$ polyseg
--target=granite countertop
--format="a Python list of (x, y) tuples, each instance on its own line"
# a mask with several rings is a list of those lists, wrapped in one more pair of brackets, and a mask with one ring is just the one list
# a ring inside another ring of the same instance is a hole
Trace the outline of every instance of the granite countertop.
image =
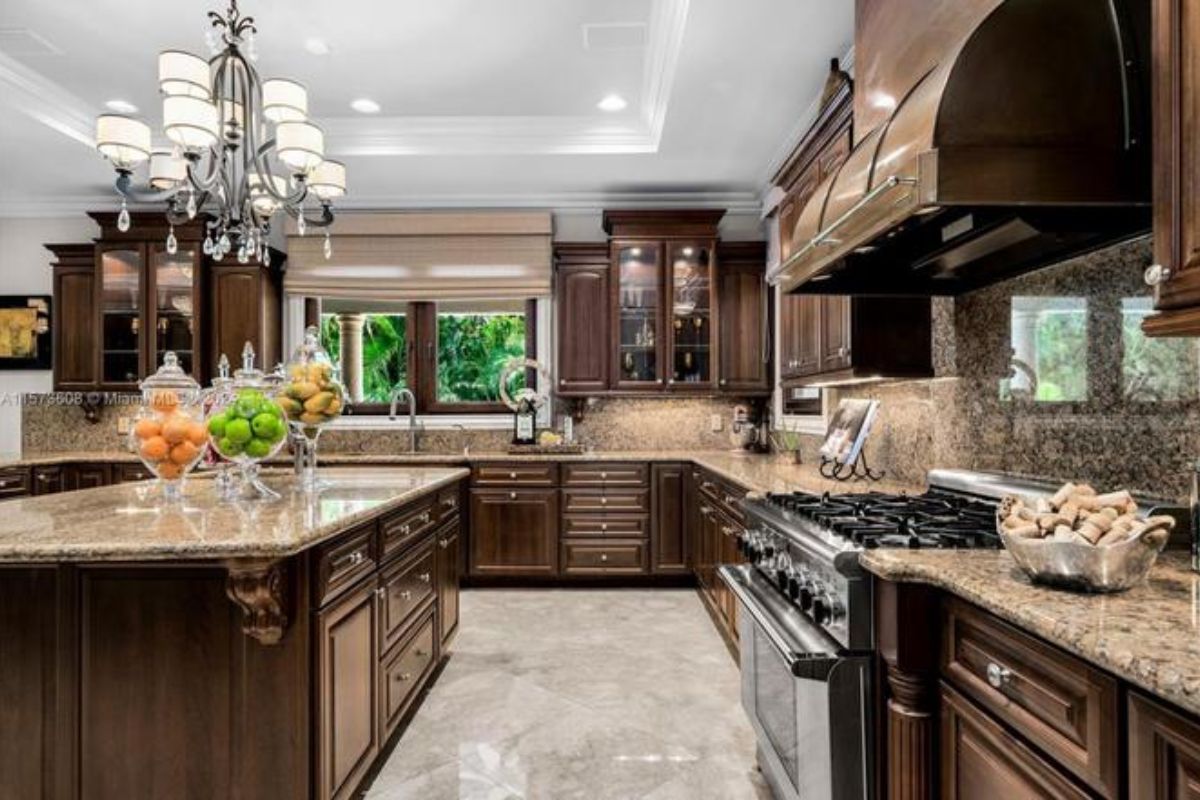
[(1034, 585), (1006, 551), (876, 550), (863, 552), (860, 562), (872, 573), (892, 581), (923, 583), (936, 586), (975, 604), (1056, 645), (1187, 710), (1200, 715), (1200, 574), (1190, 571), (1188, 554), (1169, 551), (1161, 556), (1145, 584), (1121, 593), (1106, 595), (1077, 594)]
[(210, 479), (186, 480), (181, 503), (165, 504), (157, 482), (137, 482), (59, 494), (6, 500), (0, 518), (0, 563), (111, 561), (198, 560), (283, 557), (299, 552), (351, 526), (468, 476), (466, 468), (400, 468), (342, 469), (321, 473), (326, 486), (313, 496), (293, 491), (295, 477), (289, 472), (264, 470), (264, 482), (282, 494), (277, 501), (221, 502)]
[[(570, 454), (513, 454), (505, 452), (396, 453), (385, 454), (330, 453), (319, 455), (320, 464), (328, 466), (379, 465), (458, 465), (502, 461), (564, 462), (643, 461), (694, 463), (750, 491), (759, 493), (796, 491), (825, 492), (887, 491), (917, 493), (923, 491), (924, 486), (888, 481), (870, 483), (863, 481), (841, 483), (821, 477), (813, 464), (796, 465), (788, 456), (759, 455), (741, 451), (681, 451), (669, 450), (617, 451), (613, 450)], [(137, 457), (128, 452), (73, 452), (0, 454), (0, 468), (82, 462), (138, 462)], [(280, 465), (291, 461), (279, 460)]]

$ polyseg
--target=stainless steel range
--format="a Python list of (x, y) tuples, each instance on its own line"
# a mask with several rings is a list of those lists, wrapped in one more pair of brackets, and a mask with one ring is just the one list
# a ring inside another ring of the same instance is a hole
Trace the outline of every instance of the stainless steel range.
[(1001, 546), (993, 528), (997, 494), (964, 491), (963, 473), (933, 472), (928, 492), (918, 495), (869, 493), (832, 495), (775, 494), (743, 501), (748, 525), (738, 544), (748, 563), (722, 566), (718, 571), (740, 602), (742, 699), (758, 737), (758, 762), (777, 799), (865, 798), (873, 796), (873, 598), (871, 577), (859, 566), (858, 555), (864, 549), (880, 547), (935, 548), (993, 548)]

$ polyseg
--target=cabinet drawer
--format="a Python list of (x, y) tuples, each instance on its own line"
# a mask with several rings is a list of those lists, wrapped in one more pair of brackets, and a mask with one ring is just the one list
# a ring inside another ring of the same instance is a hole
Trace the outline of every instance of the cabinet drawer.
[(380, 618), (380, 654), (385, 653), (400, 639), (410, 620), (411, 615), (433, 597), (435, 589), (433, 582), (435, 567), (434, 539), (430, 537), (418, 547), (412, 556), (387, 569), (381, 578), (379, 590), (382, 602)]
[(568, 463), (563, 466), (563, 487), (643, 487), (648, 485), (648, 465), (637, 463)]
[(566, 537), (603, 537), (642, 538), (648, 535), (648, 518), (644, 516), (614, 516), (602, 514), (573, 514), (563, 516), (562, 535)]
[(435, 506), (435, 498), (427, 497), (413, 504), (406, 506), (381, 520), (380, 524), (381, 540), (381, 560), (386, 560), (397, 554), (435, 528), (438, 523)]
[(454, 516), (458, 516), (460, 501), (460, 485), (456, 483), (454, 485), (442, 490), (438, 495), (435, 507), (435, 516), (439, 524)]
[(563, 570), (565, 574), (638, 574), (646, 572), (646, 547), (644, 541), (590, 540), (578, 540), (563, 542)]
[(718, 478), (710, 473), (701, 471), (699, 475), (699, 489), (706, 495), (727, 515), (740, 524), (744, 519), (741, 502), (747, 493), (744, 489)]
[(149, 480), (153, 478), (153, 474), (143, 465), (139, 463), (118, 463), (113, 465), (112, 474), (112, 483), (119, 483)]
[(645, 489), (563, 489), (563, 513), (596, 512), (629, 513), (645, 513), (649, 511), (649, 491)]
[(1084, 800), (1090, 796), (1053, 765), (1019, 742), (1000, 725), (951, 688), (943, 684), (941, 691), (941, 796), (947, 800), (975, 800), (979, 798), (1076, 798)]
[(30, 472), (27, 468), (0, 469), (0, 499), (4, 499), (28, 495), (31, 491)]
[(946, 604), (942, 671), (956, 688), (1017, 730), (1054, 760), (1104, 796), (1118, 795), (1118, 689), (1116, 680), (1085, 663), (961, 601), (952, 600)]
[(393, 732), (428, 677), (435, 662), (434, 619), (432, 612), (420, 622), (412, 636), (389, 657), (385, 660), (380, 671), (380, 697), (382, 706), (380, 710), (381, 742)]
[(375, 526), (370, 524), (338, 537), (335, 541), (319, 546), (315, 551), (316, 564), (315, 601), (319, 607), (352, 586), (357, 580), (374, 572), (376, 565), (374, 542)]
[(502, 485), (552, 487), (557, 485), (557, 465), (552, 463), (522, 462), (502, 462), (490, 464), (480, 464), (474, 468), (473, 483), (478, 486)]

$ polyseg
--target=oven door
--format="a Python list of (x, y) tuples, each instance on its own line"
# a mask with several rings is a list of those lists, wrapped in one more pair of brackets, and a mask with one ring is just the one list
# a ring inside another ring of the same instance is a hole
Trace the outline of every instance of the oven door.
[(763, 575), (749, 565), (722, 566), (719, 573), (741, 604), (740, 639), (743, 703), (757, 735), (759, 765), (778, 800), (862, 800), (872, 793), (870, 655), (847, 653), (828, 635), (782, 597)]

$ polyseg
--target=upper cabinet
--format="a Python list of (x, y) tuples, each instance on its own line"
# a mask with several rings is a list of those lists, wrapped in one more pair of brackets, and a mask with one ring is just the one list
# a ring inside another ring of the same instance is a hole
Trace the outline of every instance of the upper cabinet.
[(259, 363), (270, 365), (279, 359), (280, 313), (278, 272), (256, 263), (214, 263), (202, 253), (205, 218), (174, 227), (176, 246), (170, 249), (165, 245), (170, 229), (161, 213), (135, 213), (129, 231), (118, 230), (115, 213), (93, 213), (102, 235), (92, 244), (47, 245), (53, 254), (53, 372), (56, 391), (133, 391), (141, 379), (156, 370), (167, 350), (176, 352), (184, 369), (203, 382), (213, 373), (222, 352), (235, 362), (245, 342), (250, 340), (260, 357)]
[(1146, 280), (1154, 289), (1157, 314), (1145, 319), (1142, 327), (1149, 336), (1200, 336), (1200, 216), (1195, 212), (1200, 205), (1200, 180), (1195, 143), (1200, 135), (1200, 114), (1195, 99), (1200, 96), (1200, 0), (1154, 0), (1152, 7), (1152, 129), (1153, 173), (1153, 237), (1154, 263), (1146, 271)]
[(764, 279), (765, 250), (761, 242), (738, 249), (727, 275), (716, 228), (723, 211), (606, 211), (604, 225), (611, 237), (601, 263), (599, 244), (556, 244), (557, 392), (567, 397), (619, 393), (714, 393), (763, 394), (770, 392)]

